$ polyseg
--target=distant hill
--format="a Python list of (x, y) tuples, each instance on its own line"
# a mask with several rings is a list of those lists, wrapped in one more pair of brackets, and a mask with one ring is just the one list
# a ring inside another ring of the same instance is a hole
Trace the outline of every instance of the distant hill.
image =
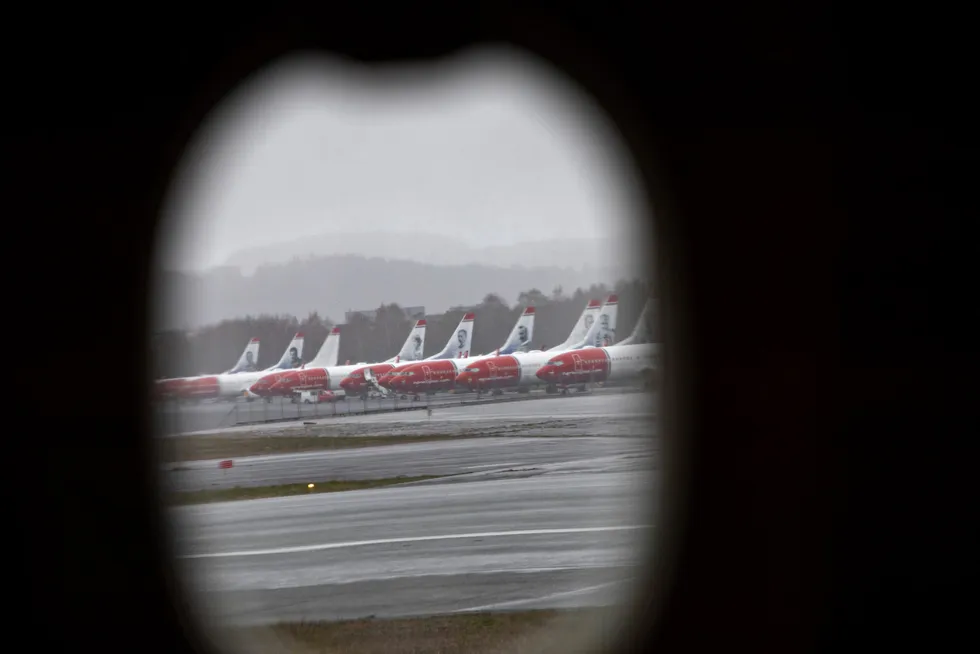
[(609, 239), (562, 237), (541, 241), (530, 241), (507, 245), (487, 246), (473, 246), (455, 237), (423, 232), (415, 233), (374, 232), (370, 233), (332, 233), (295, 239), (239, 251), (228, 258), (223, 265), (240, 268), (247, 275), (263, 264), (289, 262), (296, 258), (302, 259), (317, 256), (349, 255), (414, 261), (437, 265), (455, 265), (478, 264), (503, 267), (518, 266), (581, 268), (596, 257), (613, 261), (620, 260), (614, 241)]
[(625, 272), (614, 266), (587, 265), (590, 257), (578, 259), (581, 268), (540, 265), (540, 259), (550, 257), (536, 254), (528, 259), (534, 264), (524, 268), (475, 264), (457, 265), (437, 265), (399, 259), (370, 258), (353, 255), (317, 256), (258, 267), (250, 277), (236, 267), (221, 267), (199, 274), (176, 272), (163, 273), (161, 290), (161, 311), (155, 327), (159, 329), (194, 328), (228, 319), (261, 314), (287, 314), (303, 316), (313, 311), (341, 323), (347, 310), (372, 309), (384, 303), (396, 303), (406, 306), (424, 305), (428, 314), (443, 312), (455, 306), (478, 304), (489, 293), (496, 293), (512, 305), (520, 293), (533, 287), (549, 295), (556, 286), (562, 286), (566, 293), (597, 283), (614, 283)]

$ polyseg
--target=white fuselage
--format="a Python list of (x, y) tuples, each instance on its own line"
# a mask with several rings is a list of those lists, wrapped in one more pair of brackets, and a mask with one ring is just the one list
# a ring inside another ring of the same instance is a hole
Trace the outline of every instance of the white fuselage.
[(595, 348), (603, 350), (608, 358), (608, 371), (606, 381), (618, 381), (636, 378), (651, 370), (658, 370), (660, 366), (660, 344), (633, 344), (622, 346), (612, 346), (604, 348)]
[(537, 371), (558, 353), (556, 352), (541, 351), (543, 352), (517, 353), (510, 355), (517, 359), (519, 366), (518, 386), (531, 386), (543, 383), (536, 375)]
[(242, 395), (250, 386), (263, 377), (269, 374), (277, 372), (288, 372), (288, 370), (277, 370), (266, 370), (236, 373), (217, 375), (219, 392), (219, 397), (229, 397)]
[(328, 380), (328, 390), (336, 391), (341, 389), (340, 382), (352, 372), (361, 368), (379, 364), (370, 364), (361, 363), (341, 366), (337, 366), (321, 369), (326, 371)]

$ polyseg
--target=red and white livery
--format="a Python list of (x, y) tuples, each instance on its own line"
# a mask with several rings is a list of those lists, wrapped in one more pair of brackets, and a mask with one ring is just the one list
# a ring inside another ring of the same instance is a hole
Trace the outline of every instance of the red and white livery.
[(537, 371), (536, 376), (546, 383), (556, 385), (564, 395), (570, 386), (599, 382), (616, 381), (643, 380), (652, 383), (660, 368), (660, 344), (645, 344), (617, 345), (608, 347), (590, 348), (560, 353), (552, 357)]
[(329, 390), (341, 397), (341, 390), (346, 395), (346, 389), (341, 388), (341, 382), (350, 375), (359, 371), (363, 375), (365, 369), (380, 374), (394, 368), (398, 361), (404, 357), (420, 357), (424, 347), (426, 321), (423, 319), (416, 322), (399, 352), (395, 357), (384, 362), (373, 364), (362, 362), (340, 366), (308, 366), (298, 370), (289, 371), (284, 374), (260, 380), (251, 386), (249, 391), (254, 394), (265, 397), (285, 396), (302, 391)]
[[(548, 350), (492, 357), (466, 365), (459, 373), (454, 381), (457, 386), (474, 391), (491, 391), (498, 393), (505, 389), (514, 389), (524, 393), (543, 382), (535, 373), (559, 353), (553, 348)], [(614, 294), (609, 296), (604, 304), (592, 299), (566, 343), (573, 344), (564, 351), (585, 348), (595, 348), (588, 343), (601, 342), (610, 339), (615, 332), (618, 313), (618, 297)], [(557, 390), (557, 386), (547, 383), (549, 392)], [(587, 324), (586, 332), (574, 333)]]
[(181, 397), (206, 399), (242, 396), (248, 387), (263, 376), (273, 371), (292, 369), (302, 365), (302, 357), (304, 338), (303, 332), (296, 332), (279, 361), (271, 367), (261, 371), (243, 372), (201, 377), (190, 381), (181, 387)]
[(462, 369), (482, 360), (513, 352), (529, 349), (533, 335), (535, 316), (535, 307), (525, 307), (504, 343), (496, 350), (491, 353), (469, 358), (425, 361), (406, 366), (394, 375), (388, 382), (392, 391), (417, 395), (421, 393), (432, 393), (449, 390), (455, 387), (456, 377)]
[[(257, 366), (260, 342), (260, 338), (252, 338), (246, 346), (235, 365), (230, 369), (221, 374), (226, 375), (254, 371)], [(209, 375), (199, 375), (197, 376), (156, 380), (155, 385), (155, 390), (158, 397), (164, 398), (181, 397), (181, 391), (185, 384)]]
[[(422, 360), (424, 362), (429, 362), (453, 359), (465, 359), (469, 357), (475, 320), (475, 314), (471, 312), (466, 312), (457, 327), (449, 338), (444, 348), (438, 353)], [(419, 362), (408, 362), (398, 364), (383, 374), (375, 376), (373, 385), (383, 392), (386, 392), (392, 388), (391, 384), (394, 379), (401, 376), (408, 367), (414, 365)]]

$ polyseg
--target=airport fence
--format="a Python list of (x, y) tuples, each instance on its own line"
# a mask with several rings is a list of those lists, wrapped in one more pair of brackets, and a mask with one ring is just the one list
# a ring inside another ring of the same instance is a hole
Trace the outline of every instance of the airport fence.
[(237, 402), (227, 413), (225, 424), (234, 425), (340, 417), (380, 413), (427, 410), (439, 407), (462, 406), (479, 403), (528, 399), (529, 394), (494, 395), (490, 393), (465, 392), (452, 394), (442, 393), (432, 396), (421, 395), (417, 400), (413, 395), (404, 396), (394, 395), (387, 397), (353, 397), (326, 402), (313, 403), (295, 402), (285, 398), (276, 398), (271, 401), (257, 400), (250, 402)]
[[(441, 393), (431, 396), (421, 395), (417, 401), (413, 395), (381, 397), (354, 397), (318, 402), (292, 401), (288, 398), (258, 399), (251, 401), (237, 400), (232, 402), (166, 403), (158, 410), (160, 426), (167, 435), (282, 422), (310, 421), (361, 415), (416, 411), (437, 411), (438, 409), (482, 404), (560, 398), (559, 394), (548, 394), (541, 390), (528, 393), (459, 392), (455, 393)], [(584, 392), (628, 392), (635, 389), (628, 387), (605, 387), (590, 384)]]

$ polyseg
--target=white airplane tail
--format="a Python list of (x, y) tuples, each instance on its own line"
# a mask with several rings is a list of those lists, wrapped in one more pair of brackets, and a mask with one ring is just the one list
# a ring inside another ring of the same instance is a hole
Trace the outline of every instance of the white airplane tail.
[(243, 351), (235, 366), (222, 374), (231, 374), (256, 370), (258, 359), (260, 342), (260, 338), (252, 338)]
[(339, 358), (340, 330), (340, 326), (334, 326), (314, 358), (307, 364), (303, 367), (323, 367), (327, 368), (336, 366)]
[(529, 348), (533, 335), (533, 330), (535, 318), (535, 311), (534, 307), (527, 307), (518, 320), (504, 344), (497, 349), (496, 355), (503, 355), (510, 354), (516, 351), (525, 351)]
[(580, 343), (584, 342), (588, 333), (595, 321), (596, 316), (600, 312), (602, 305), (599, 300), (593, 299), (589, 302), (573, 328), (566, 341), (559, 345), (549, 348), (544, 351), (559, 351), (572, 349)]
[(618, 298), (616, 294), (612, 294), (608, 298), (602, 308), (597, 319), (592, 324), (583, 340), (569, 349), (578, 349), (589, 346), (602, 347), (610, 345), (614, 343), (618, 311)]
[(649, 343), (652, 341), (652, 331), (650, 327), (650, 311), (653, 303), (652, 299), (648, 299), (637, 321), (633, 331), (628, 337), (615, 345), (627, 345)]
[(426, 328), (426, 321), (422, 319), (417, 321), (412, 329), (398, 354), (394, 357), (386, 361), (386, 363), (392, 363), (416, 361), (422, 360)]
[(296, 333), (283, 354), (278, 363), (265, 370), (281, 370), (299, 368), (302, 364), (302, 356), (304, 339), (304, 335), (300, 332)]
[(445, 347), (441, 352), (426, 359), (431, 360), (465, 358), (469, 358), (472, 341), (472, 334), (475, 318), (475, 313), (469, 312), (464, 315), (453, 334), (450, 337)]

